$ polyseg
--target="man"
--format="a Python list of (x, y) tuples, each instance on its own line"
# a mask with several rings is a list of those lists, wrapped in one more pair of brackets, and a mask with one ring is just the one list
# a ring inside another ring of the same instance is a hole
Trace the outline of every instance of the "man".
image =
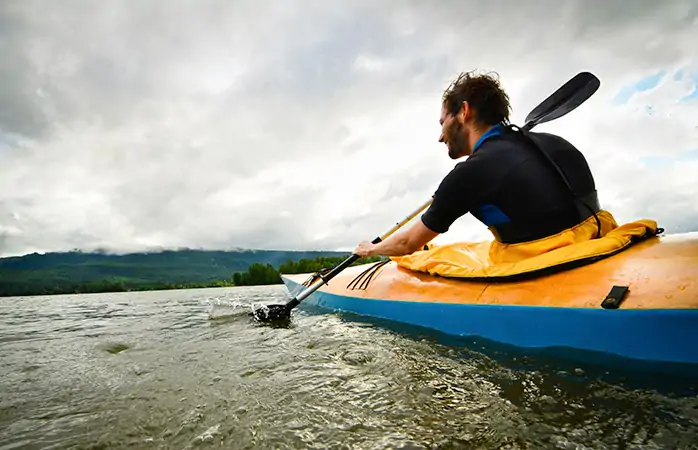
[(394, 234), (381, 243), (361, 242), (353, 252), (361, 256), (404, 256), (420, 250), (440, 233), (445, 233), (454, 221), (469, 212), (488, 227), (500, 245), (516, 244), (534, 241), (555, 235), (594, 216), (601, 234), (601, 225), (596, 215), (599, 209), (593, 177), (582, 154), (566, 140), (552, 134), (524, 132), (509, 125), (510, 99), (492, 75), (478, 75), (468, 72), (460, 75), (443, 93), (440, 122), (442, 130), (439, 142), (444, 142), (452, 159), (468, 156), (466, 160), (457, 164), (439, 185), (429, 209), (407, 230)]

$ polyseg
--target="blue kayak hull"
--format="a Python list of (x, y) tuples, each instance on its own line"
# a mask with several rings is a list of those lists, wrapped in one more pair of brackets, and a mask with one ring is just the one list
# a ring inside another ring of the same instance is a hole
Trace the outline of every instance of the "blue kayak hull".
[[(331, 311), (340, 311), (432, 329), (450, 335), (462, 337), (477, 337), (522, 348), (565, 348), (597, 352), (645, 361), (687, 364), (698, 364), (698, 309), (607, 309), (534, 306), (427, 302), (380, 299), (340, 295), (319, 289), (304, 300), (298, 308), (309, 310), (319, 308)], [(304, 288), (299, 278), (285, 275), (281, 277), (291, 295), (298, 295)]]

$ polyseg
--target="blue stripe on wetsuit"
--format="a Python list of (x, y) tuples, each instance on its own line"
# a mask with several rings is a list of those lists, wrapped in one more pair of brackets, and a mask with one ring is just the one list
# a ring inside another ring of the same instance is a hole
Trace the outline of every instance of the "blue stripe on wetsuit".
[[(484, 204), (471, 210), (471, 214), (487, 226), (492, 226), (509, 222), (512, 220), (502, 212), (497, 206), (490, 204)], [(473, 153), (477, 150), (484, 140), (492, 136), (498, 135), (502, 133), (502, 124), (496, 124), (480, 137), (474, 146)]]

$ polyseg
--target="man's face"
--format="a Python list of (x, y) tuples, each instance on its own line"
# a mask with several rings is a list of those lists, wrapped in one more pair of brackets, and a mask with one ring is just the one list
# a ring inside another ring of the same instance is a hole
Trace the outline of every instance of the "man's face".
[(442, 130), (439, 142), (444, 142), (448, 149), (449, 158), (456, 159), (473, 153), (469, 147), (469, 133), (468, 129), (460, 118), (464, 113), (462, 108), (457, 115), (450, 114), (444, 105), (442, 105), (441, 112), (440, 122)]

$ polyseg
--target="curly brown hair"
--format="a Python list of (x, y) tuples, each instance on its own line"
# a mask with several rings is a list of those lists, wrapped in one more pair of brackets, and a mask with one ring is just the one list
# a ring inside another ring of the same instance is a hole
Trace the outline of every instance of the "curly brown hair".
[(461, 73), (449, 86), (443, 93), (443, 104), (448, 112), (454, 115), (458, 112), (465, 100), (476, 112), (476, 118), (479, 122), (489, 125), (509, 122), (510, 106), (508, 96), (501, 87), (496, 73), (484, 74), (475, 74), (474, 71)]

